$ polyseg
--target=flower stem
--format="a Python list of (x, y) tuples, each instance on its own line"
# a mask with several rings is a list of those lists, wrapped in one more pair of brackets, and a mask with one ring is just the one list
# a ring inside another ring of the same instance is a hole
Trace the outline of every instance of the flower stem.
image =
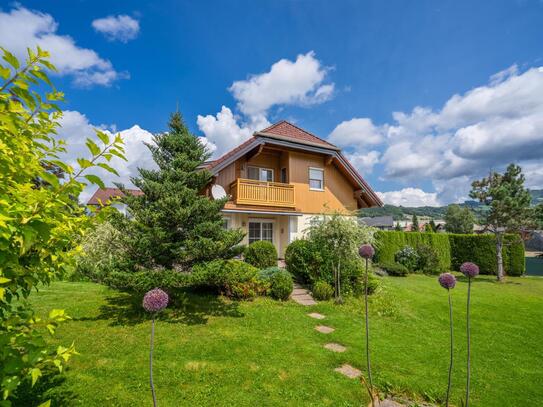
[(368, 374), (369, 386), (371, 393), (371, 399), (372, 407), (374, 407), (373, 385), (372, 381), (371, 370), (370, 351), (369, 342), (369, 327), (368, 304), (368, 259), (366, 258), (365, 283), (365, 324), (366, 344), (366, 348), (367, 368)]
[(150, 360), (149, 364), (150, 368), (150, 385), (152, 394), (153, 402), (153, 407), (157, 407), (157, 404), (155, 392), (153, 381), (153, 357), (154, 337), (155, 319), (153, 315), (152, 322), (152, 326), (150, 344)]
[(471, 278), (472, 277), (468, 276), (468, 285), (467, 308), (467, 364), (467, 373), (466, 392), (466, 396), (465, 407), (469, 406), (470, 382), (470, 302), (471, 282)]
[(451, 382), (453, 363), (453, 323), (452, 302), (450, 290), (448, 288), (449, 302), (449, 306), (450, 328), (450, 362), (448, 374), (448, 383), (446, 399), (446, 407), (449, 407), (449, 402), (451, 386)]

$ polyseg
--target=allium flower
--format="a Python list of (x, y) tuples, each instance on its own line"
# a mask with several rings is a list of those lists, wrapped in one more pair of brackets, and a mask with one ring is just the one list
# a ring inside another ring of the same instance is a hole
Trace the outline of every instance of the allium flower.
[(144, 297), (143, 302), (143, 306), (146, 311), (151, 312), (156, 312), (160, 311), (165, 308), (168, 304), (169, 299), (168, 294), (159, 288), (155, 288), (147, 292)]
[(375, 253), (375, 251), (373, 247), (369, 244), (363, 244), (359, 249), (359, 255), (362, 257), (367, 259), (372, 258)]
[(450, 289), (454, 288), (456, 284), (456, 280), (455, 276), (450, 273), (442, 273), (439, 277), (438, 279), (439, 283), (442, 287), (446, 289)]
[(475, 264), (471, 262), (466, 262), (461, 265), (460, 270), (466, 277), (472, 277), (470, 278), (476, 277), (479, 273), (479, 267)]

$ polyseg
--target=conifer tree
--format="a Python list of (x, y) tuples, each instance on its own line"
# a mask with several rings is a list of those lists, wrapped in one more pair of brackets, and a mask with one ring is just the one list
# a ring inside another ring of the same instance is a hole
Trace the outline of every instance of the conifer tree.
[(412, 224), (411, 231), (418, 232), (419, 232), (419, 227), (418, 218), (416, 214), (413, 214), (412, 219)]
[(122, 201), (127, 205), (128, 217), (121, 220), (120, 224), (128, 249), (130, 262), (133, 266), (150, 267), (162, 266), (168, 268), (175, 266), (188, 270), (194, 263), (221, 258), (231, 258), (239, 252), (239, 244), (243, 237), (242, 230), (224, 230), (221, 212), (228, 198), (213, 200), (203, 193), (212, 179), (212, 174), (201, 166), (211, 156), (200, 140), (191, 133), (185, 124), (180, 112), (172, 114), (169, 123), (169, 131), (155, 135), (153, 141), (147, 145), (158, 168), (154, 169), (138, 168), (139, 176), (132, 178), (131, 182), (142, 191), (143, 195), (137, 196), (126, 194)]

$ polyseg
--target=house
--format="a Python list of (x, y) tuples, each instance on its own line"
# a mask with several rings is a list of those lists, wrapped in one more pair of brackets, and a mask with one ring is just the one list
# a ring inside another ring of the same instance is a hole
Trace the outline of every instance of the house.
[(339, 211), (348, 215), (361, 208), (382, 206), (381, 200), (348, 160), (338, 147), (287, 121), (281, 121), (253, 134), (251, 138), (219, 158), (204, 165), (213, 175), (213, 181), (206, 192), (211, 198), (218, 192), (221, 197), (224, 192), (229, 199), (223, 210), (226, 228), (240, 228), (246, 232), (245, 245), (260, 240), (271, 241), (276, 247), (280, 257), (284, 256), (287, 245), (292, 241), (303, 236), (303, 232), (308, 226), (311, 218), (324, 212)]
[[(98, 188), (90, 199), (87, 203), (87, 205), (97, 208), (106, 205), (110, 205), (116, 208), (122, 213), (126, 216), (126, 205), (119, 202), (114, 201), (119, 198), (124, 196), (123, 192), (117, 188)], [(143, 194), (143, 192), (137, 189), (128, 189), (126, 190), (129, 194), (138, 196)]]
[(394, 230), (395, 226), (394, 221), (392, 216), (379, 216), (377, 217), (364, 217), (360, 218), (360, 222), (368, 226), (374, 227), (381, 230)]

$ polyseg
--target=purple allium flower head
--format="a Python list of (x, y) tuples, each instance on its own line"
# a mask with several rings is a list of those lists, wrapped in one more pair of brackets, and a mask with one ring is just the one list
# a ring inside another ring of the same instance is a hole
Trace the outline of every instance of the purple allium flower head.
[(143, 306), (146, 311), (151, 312), (157, 312), (165, 308), (168, 304), (169, 299), (168, 294), (159, 288), (156, 288), (151, 290), (146, 293), (143, 299)]
[(362, 257), (367, 259), (373, 257), (373, 256), (375, 252), (374, 248), (369, 244), (363, 244), (359, 249), (359, 255)]
[(460, 267), (460, 271), (467, 277), (472, 277), (470, 278), (476, 277), (479, 273), (479, 267), (475, 264), (471, 262), (464, 262)]
[(438, 279), (439, 283), (442, 287), (446, 289), (450, 289), (454, 288), (456, 283), (456, 279), (455, 276), (450, 273), (442, 273), (439, 277)]

